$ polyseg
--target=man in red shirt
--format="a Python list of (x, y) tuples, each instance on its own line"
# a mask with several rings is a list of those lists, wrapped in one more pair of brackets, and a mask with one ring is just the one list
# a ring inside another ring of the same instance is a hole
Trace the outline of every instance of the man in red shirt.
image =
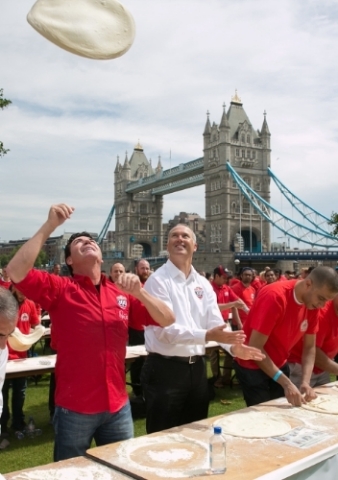
[(128, 274), (121, 275), (118, 280), (118, 287), (101, 274), (102, 254), (97, 242), (86, 232), (74, 234), (69, 238), (65, 250), (65, 260), (71, 273), (71, 277), (62, 277), (33, 269), (34, 263), (42, 247), (52, 232), (70, 218), (75, 209), (65, 204), (51, 206), (48, 218), (35, 235), (22, 246), (9, 263), (8, 271), (12, 280), (19, 289), (49, 312), (53, 321), (53, 346), (57, 349), (55, 411), (53, 421), (55, 436), (54, 459), (55, 461), (84, 455), (94, 437), (97, 446), (127, 439), (133, 436), (133, 427), (127, 393), (125, 387), (125, 366), (129, 305), (129, 293), (139, 299), (145, 306), (149, 314), (149, 322), (156, 321), (161, 327), (174, 323), (175, 317), (170, 308), (141, 288), (139, 279), (136, 275)]
[[(130, 308), (128, 322), (129, 346), (144, 345), (145, 341), (144, 336), (144, 326), (146, 325), (145, 321), (148, 317), (147, 312), (143, 304), (135, 298), (131, 297), (130, 300)], [(138, 357), (131, 365), (130, 370), (130, 374), (133, 392), (136, 397), (142, 397), (142, 390), (140, 377), (143, 364), (144, 364), (144, 357)], [(136, 262), (135, 273), (139, 277), (142, 287), (143, 287), (150, 274), (150, 266), (148, 261), (144, 259), (141, 259)]]
[[(317, 267), (306, 279), (298, 281), (294, 280), (273, 283), (261, 289), (244, 325), (247, 344), (262, 350), (266, 356), (262, 362), (246, 361), (236, 358), (235, 367), (237, 377), (242, 387), (245, 400), (248, 406), (253, 405), (284, 396), (293, 405), (299, 406), (303, 403), (316, 397), (309, 384), (315, 356), (315, 335), (317, 331), (317, 315), (315, 309), (322, 308), (328, 300), (332, 299), (338, 292), (338, 277), (332, 268), (326, 267)], [(289, 380), (289, 369), (287, 363), (290, 351), (297, 341), (304, 336), (302, 360), (303, 374), (300, 390)]]
[[(232, 318), (231, 320), (236, 330), (243, 328), (238, 313), (237, 308), (244, 308), (244, 304), (227, 284), (227, 278), (228, 270), (220, 265), (213, 270), (213, 280), (211, 284), (216, 295), (218, 305), (225, 323), (228, 323), (230, 310), (232, 313)], [(220, 388), (230, 384), (231, 380), (231, 374), (233, 362), (233, 358), (228, 352), (224, 351), (223, 375), (220, 376), (219, 361), (219, 348), (215, 347), (210, 354), (210, 364), (213, 377), (217, 379), (213, 387)]]
[[(334, 361), (334, 357), (338, 354), (338, 295), (331, 301), (327, 302), (325, 306), (318, 313), (318, 330), (316, 336), (316, 352), (313, 371), (311, 376), (310, 383), (311, 387), (319, 386), (330, 382), (330, 374), (338, 375), (338, 364)], [(288, 362), (290, 370), (290, 380), (299, 388), (302, 377), (302, 361), (303, 339), (301, 339), (292, 349), (289, 356)]]
[(5, 287), (3, 288), (9, 289), (10, 285), (11, 285), (11, 281), (9, 276), (7, 272), (7, 265), (2, 268), (2, 278), (0, 275), (0, 287)]
[[(12, 400), (11, 404), (12, 408), (12, 419), (11, 428), (16, 431), (20, 431), (24, 429), (25, 425), (23, 409), (27, 384), (26, 376), (9, 380), (5, 380), (2, 391), (3, 399), (3, 412), (1, 418), (1, 430), (3, 434), (7, 432), (7, 425), (10, 418), (9, 399), (9, 392), (11, 386), (12, 388)], [(28, 299), (12, 285), (11, 285), (10, 289), (18, 303), (19, 307), (18, 318), (16, 326), (23, 334), (29, 334), (31, 329), (38, 325), (40, 322), (37, 310), (34, 302)], [(14, 351), (8, 343), (9, 360), (14, 360), (27, 358), (27, 351)]]
[(244, 267), (241, 271), (240, 277), (240, 281), (233, 285), (231, 287), (233, 291), (244, 303), (245, 307), (241, 309), (238, 313), (241, 321), (242, 326), (243, 326), (247, 318), (249, 311), (253, 305), (256, 296), (256, 292), (255, 288), (251, 285), (253, 278), (253, 270), (249, 267)]

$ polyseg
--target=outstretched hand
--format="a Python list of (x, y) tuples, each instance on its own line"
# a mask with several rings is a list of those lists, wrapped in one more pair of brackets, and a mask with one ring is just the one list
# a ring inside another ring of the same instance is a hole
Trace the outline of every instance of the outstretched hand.
[(215, 341), (219, 343), (232, 344), (242, 344), (245, 340), (246, 336), (242, 330), (236, 331), (232, 331), (226, 330), (226, 325), (221, 325), (211, 329), (207, 331), (206, 336), (206, 341)]
[(48, 216), (48, 223), (55, 229), (61, 225), (68, 219), (70, 218), (75, 209), (67, 204), (61, 203), (62, 204), (52, 205), (50, 208)]
[(240, 345), (233, 345), (231, 348), (231, 353), (236, 357), (240, 358), (244, 360), (249, 360), (260, 361), (265, 359), (265, 354), (262, 353), (259, 349), (242, 344)]

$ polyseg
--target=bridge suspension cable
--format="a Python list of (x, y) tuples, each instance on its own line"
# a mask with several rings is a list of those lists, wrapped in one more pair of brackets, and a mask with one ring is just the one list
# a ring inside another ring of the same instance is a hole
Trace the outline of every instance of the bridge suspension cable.
[(115, 205), (113, 205), (109, 213), (105, 223), (101, 231), (98, 236), (97, 241), (98, 244), (100, 245), (105, 237), (109, 228), (111, 222), (115, 209)]
[(254, 191), (238, 174), (227, 161), (226, 167), (227, 169), (238, 186), (241, 192), (258, 213), (284, 234), (300, 242), (307, 243), (313, 247), (336, 248), (338, 247), (338, 239), (330, 234), (307, 227), (299, 223), (280, 212)]
[(269, 167), (268, 169), (268, 173), (276, 185), (279, 190), (292, 206), (294, 208), (298, 211), (303, 218), (313, 226), (317, 230), (331, 235), (330, 231), (329, 226), (330, 219), (320, 213), (308, 205), (288, 189), (278, 178), (272, 171)]

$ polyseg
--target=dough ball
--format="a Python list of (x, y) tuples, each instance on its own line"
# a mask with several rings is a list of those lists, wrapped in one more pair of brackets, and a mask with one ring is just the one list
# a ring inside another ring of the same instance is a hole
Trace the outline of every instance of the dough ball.
[(130, 13), (116, 0), (37, 0), (27, 15), (27, 19), (31, 26), (46, 38), (58, 46), (74, 54), (93, 59), (112, 59), (120, 56), (127, 52), (132, 45), (135, 35), (135, 23)]

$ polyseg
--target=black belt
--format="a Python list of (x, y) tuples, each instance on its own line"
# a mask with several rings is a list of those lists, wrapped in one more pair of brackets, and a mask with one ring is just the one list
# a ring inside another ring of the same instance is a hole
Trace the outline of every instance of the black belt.
[(203, 357), (202, 355), (186, 356), (188, 357), (180, 356), (170, 356), (162, 355), (158, 353), (153, 352), (149, 352), (149, 355), (152, 356), (157, 356), (164, 359), (169, 360), (185, 363), (192, 364), (196, 363), (200, 358), (204, 358)]

